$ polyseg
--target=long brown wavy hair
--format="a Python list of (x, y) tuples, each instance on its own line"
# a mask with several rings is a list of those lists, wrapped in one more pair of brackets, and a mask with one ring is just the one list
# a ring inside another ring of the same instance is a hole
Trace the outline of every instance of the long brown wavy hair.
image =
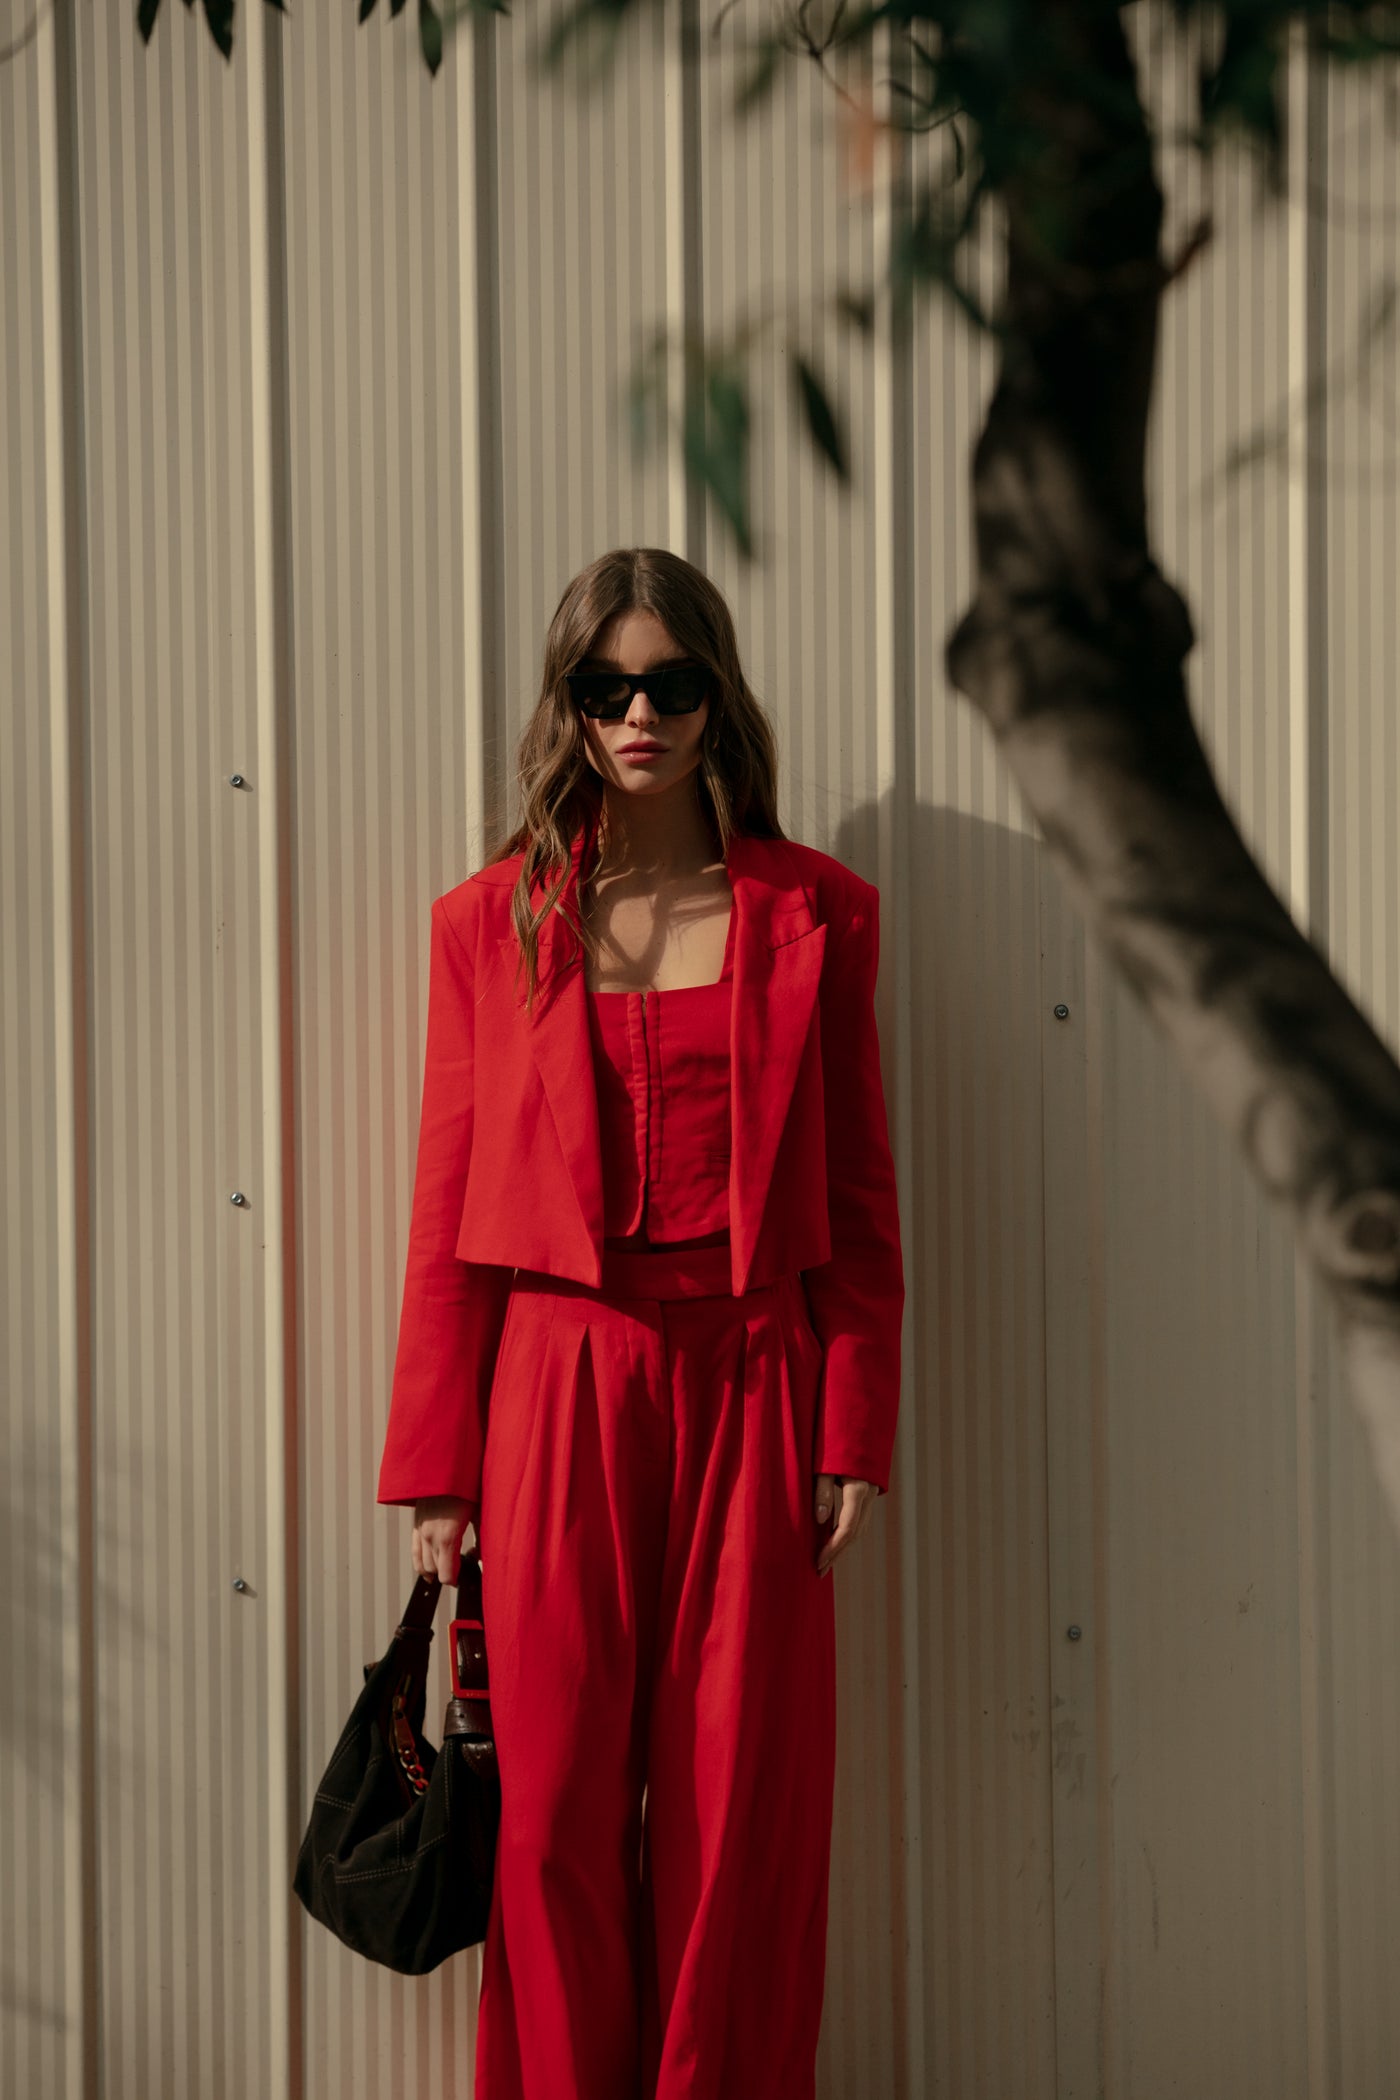
[[(681, 650), (709, 668), (713, 680), (695, 785), (723, 856), (734, 832), (784, 838), (777, 816), (777, 747), (772, 725), (743, 673), (732, 617), (721, 592), (699, 568), (665, 548), (613, 549), (594, 560), (570, 581), (559, 600), (546, 637), (540, 695), (517, 748), (516, 763), (522, 813), (519, 824), (485, 861), (488, 866), (524, 849), (522, 867), (511, 898), (511, 916), (527, 973), (528, 999), (537, 991), (538, 930), (550, 912), (559, 908), (583, 953), (593, 948), (579, 917), (559, 902), (568, 881), (574, 841), (596, 822), (600, 847), (607, 828), (602, 780), (587, 760), (583, 721), (564, 679), (590, 653), (607, 624), (621, 614), (649, 612), (666, 628)], [(546, 889), (538, 912), (531, 905), (536, 881)]]

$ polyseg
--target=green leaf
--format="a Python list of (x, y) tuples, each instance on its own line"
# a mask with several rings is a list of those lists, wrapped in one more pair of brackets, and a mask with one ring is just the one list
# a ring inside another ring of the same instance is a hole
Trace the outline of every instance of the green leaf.
[(779, 39), (763, 39), (757, 46), (757, 60), (749, 76), (737, 92), (732, 105), (732, 113), (736, 116), (746, 116), (770, 99), (783, 47)]
[(441, 21), (431, 0), (419, 0), (419, 24), (421, 49), (431, 74), (436, 75), (442, 63), (443, 49), (443, 33)]
[(567, 60), (574, 66), (576, 83), (587, 89), (601, 83), (613, 67), (623, 23), (635, 0), (577, 0), (577, 4), (559, 14), (538, 45), (537, 69), (549, 74), (563, 68)]
[(835, 414), (819, 379), (809, 362), (799, 353), (794, 353), (792, 363), (808, 428), (814, 440), (842, 482), (849, 483), (850, 475), (844, 446)]
[(624, 401), (634, 462), (641, 462), (664, 423), (667, 373), (665, 330), (661, 329), (636, 359), (624, 383)]
[(234, 0), (203, 0), (204, 14), (212, 37), (222, 56), (227, 60), (231, 59), (233, 50)]
[(1286, 25), (1287, 9), (1280, 15), (1233, 14), (1229, 19), (1219, 67), (1201, 71), (1201, 114), (1207, 130), (1237, 129), (1263, 146), (1268, 187), (1276, 199), (1286, 189), (1284, 99), (1287, 87), (1281, 76), (1279, 38)]
[(954, 215), (930, 185), (923, 190), (911, 220), (897, 227), (892, 241), (889, 279), (897, 317), (906, 317), (915, 289), (924, 281), (940, 285), (967, 314), (979, 331), (999, 338), (1004, 332), (1003, 325), (986, 312), (976, 298), (960, 284), (953, 269), (960, 242), (973, 221), (981, 195), (989, 185), (985, 169), (970, 187), (965, 205)]
[(711, 371), (708, 386), (709, 406), (714, 425), (710, 446), (710, 485), (741, 546), (750, 551), (746, 486), (748, 458), (749, 415), (746, 391), (741, 381), (722, 366)]
[(868, 336), (874, 327), (875, 301), (871, 293), (858, 293), (848, 288), (842, 288), (835, 296), (835, 303), (840, 314)]
[(1373, 32), (1357, 30), (1351, 31), (1330, 29), (1320, 24), (1316, 31), (1319, 49), (1340, 64), (1365, 64), (1383, 55), (1392, 56), (1400, 52), (1400, 39)]
[(698, 384), (688, 385), (684, 425), (684, 457), (689, 474), (710, 492), (730, 526), (745, 558), (751, 558), (753, 550), (747, 510), (746, 484), (748, 456), (749, 414), (745, 386), (723, 360), (713, 363)]

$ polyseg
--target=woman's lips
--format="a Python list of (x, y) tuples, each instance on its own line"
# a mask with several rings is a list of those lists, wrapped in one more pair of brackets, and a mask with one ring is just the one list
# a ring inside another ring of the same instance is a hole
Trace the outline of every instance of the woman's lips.
[(647, 763), (665, 755), (665, 747), (655, 747), (647, 748), (637, 747), (631, 748), (623, 747), (617, 752), (619, 757), (633, 763)]

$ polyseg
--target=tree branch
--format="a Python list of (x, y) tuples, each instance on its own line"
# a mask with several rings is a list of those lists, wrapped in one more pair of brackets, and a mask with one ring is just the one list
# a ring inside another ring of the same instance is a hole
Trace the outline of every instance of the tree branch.
[[(1239, 1144), (1269, 1195), (1293, 1206), (1309, 1254), (1338, 1307), (1350, 1385), (1367, 1422), (1387, 1498), (1400, 1525), (1400, 1067), (1267, 882), (1225, 805), (1190, 714), (1182, 663), (1195, 638), (1186, 604), (1157, 568), (1146, 543), (1145, 460), (1160, 298), (1167, 275), (1157, 255), (1163, 208), (1120, 18), (1051, 0), (1042, 19), (1055, 21), (1069, 59), (1044, 88), (1028, 87), (1029, 117), (1046, 138), (1038, 160), (1007, 183), (1006, 353), (972, 466), (978, 576), (976, 598), (945, 647), (949, 679), (983, 710), (1084, 916)], [(1075, 69), (1135, 88), (1122, 102), (1076, 100), (1065, 86)]]

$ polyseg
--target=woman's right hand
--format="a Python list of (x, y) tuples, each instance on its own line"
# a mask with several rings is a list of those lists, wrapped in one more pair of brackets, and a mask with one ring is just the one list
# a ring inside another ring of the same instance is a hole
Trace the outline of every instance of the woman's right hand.
[(469, 1521), (475, 1528), (479, 1545), (480, 1533), (480, 1505), (452, 1496), (441, 1496), (421, 1500), (415, 1505), (412, 1541), (412, 1558), (415, 1571), (422, 1577), (436, 1573), (442, 1583), (456, 1584), (460, 1570), (461, 1542)]

